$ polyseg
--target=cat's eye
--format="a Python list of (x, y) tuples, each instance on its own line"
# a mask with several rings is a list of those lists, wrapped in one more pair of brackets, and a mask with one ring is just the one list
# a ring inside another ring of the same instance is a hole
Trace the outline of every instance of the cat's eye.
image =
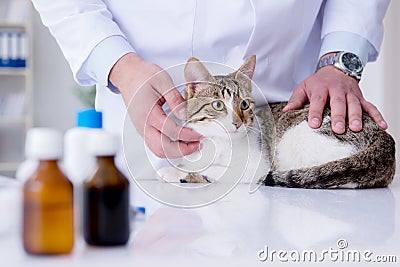
[(247, 110), (250, 106), (250, 105), (249, 101), (245, 99), (246, 100), (242, 100), (240, 106), (241, 110)]
[(215, 110), (220, 111), (222, 111), (224, 108), (224, 103), (222, 102), (223, 101), (217, 100), (213, 102), (212, 101), (212, 106)]

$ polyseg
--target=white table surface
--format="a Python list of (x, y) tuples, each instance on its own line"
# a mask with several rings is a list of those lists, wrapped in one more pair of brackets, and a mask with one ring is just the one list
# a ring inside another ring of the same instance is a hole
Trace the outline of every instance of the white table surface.
[[(349, 246), (344, 250), (372, 251), (372, 257), (379, 255), (395, 255), (400, 262), (400, 181), (395, 181), (389, 188), (366, 190), (309, 190), (263, 187), (254, 193), (249, 195), (247, 185), (240, 184), (228, 195), (215, 203), (201, 208), (191, 209), (173, 208), (157, 202), (144, 194), (136, 193), (135, 200), (145, 205), (148, 213), (146, 220), (137, 222), (128, 245), (114, 248), (103, 248), (86, 246), (77, 230), (75, 247), (71, 255), (55, 256), (31, 256), (26, 254), (22, 247), (20, 226), (17, 222), (5, 233), (0, 234), (0, 266), (116, 266), (213, 266), (230, 262), (231, 266), (272, 265), (280, 260), (261, 262), (257, 257), (258, 252), (268, 246), (269, 251), (274, 250), (296, 251), (313, 250), (321, 252), (330, 248), (340, 251), (336, 242), (343, 238)], [(155, 181), (146, 181), (151, 186), (161, 186)], [(8, 214), (0, 214), (0, 220), (8, 219)], [(325, 264), (335, 264), (326, 259)], [(14, 211), (19, 212), (17, 203)], [(394, 266), (397, 264), (386, 264), (386, 266)]]

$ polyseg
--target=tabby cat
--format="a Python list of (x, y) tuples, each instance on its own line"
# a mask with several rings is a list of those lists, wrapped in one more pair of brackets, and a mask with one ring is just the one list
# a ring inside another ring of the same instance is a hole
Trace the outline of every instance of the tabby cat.
[(322, 125), (318, 130), (309, 127), (307, 121), (309, 108), (308, 104), (303, 109), (282, 112), (285, 102), (272, 104), (256, 108), (252, 93), (252, 79), (257, 57), (251, 56), (237, 71), (225, 76), (212, 76), (203, 64), (195, 58), (189, 59), (185, 66), (184, 72), (186, 83), (185, 94), (187, 102), (187, 127), (192, 128), (206, 137), (199, 152), (189, 155), (178, 166), (159, 169), (158, 174), (162, 179), (169, 182), (206, 183), (235, 179), (245, 182), (256, 181), (265, 185), (308, 188), (360, 188), (385, 187), (392, 181), (395, 171), (395, 142), (389, 134), (379, 128), (368, 114), (363, 114), (363, 131), (355, 133), (347, 128), (344, 134), (335, 134), (331, 128), (329, 107), (325, 108)]

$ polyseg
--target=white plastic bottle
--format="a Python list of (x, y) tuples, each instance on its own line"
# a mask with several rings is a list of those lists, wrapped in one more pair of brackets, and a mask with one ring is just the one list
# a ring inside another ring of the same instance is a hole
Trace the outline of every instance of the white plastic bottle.
[(64, 157), (63, 166), (67, 175), (74, 184), (79, 185), (83, 182), (83, 180), (91, 176), (96, 169), (96, 159), (88, 151), (88, 144), (91, 137), (95, 132), (102, 131), (102, 113), (92, 109), (87, 109), (77, 113), (76, 127), (70, 129), (65, 133), (64, 142)]
[(34, 172), (37, 169), (39, 161), (37, 160), (29, 157), (29, 153), (30, 148), (35, 146), (35, 142), (36, 142), (33, 134), (31, 134), (31, 131), (34, 132), (31, 128), (27, 133), (25, 143), (25, 161), (22, 162), (18, 167), (16, 171), (15, 176), (16, 179), (22, 181), (20, 182), (25, 182)]

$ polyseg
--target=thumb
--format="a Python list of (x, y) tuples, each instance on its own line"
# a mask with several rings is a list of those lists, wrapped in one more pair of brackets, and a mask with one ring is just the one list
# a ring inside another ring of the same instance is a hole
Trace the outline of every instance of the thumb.
[(302, 82), (295, 88), (287, 104), (283, 109), (282, 111), (285, 112), (292, 110), (301, 108), (307, 101), (308, 99), (308, 97), (305, 91), (305, 86), (304, 82)]
[(168, 105), (170, 109), (177, 118), (181, 120), (186, 120), (186, 104), (185, 100), (180, 93), (176, 88), (172, 88), (165, 94), (163, 96)]
[(185, 100), (178, 90), (176, 89), (170, 76), (164, 71), (162, 71), (156, 82), (156, 89), (161, 95), (165, 100), (173, 114), (180, 120), (186, 120), (186, 104)]

